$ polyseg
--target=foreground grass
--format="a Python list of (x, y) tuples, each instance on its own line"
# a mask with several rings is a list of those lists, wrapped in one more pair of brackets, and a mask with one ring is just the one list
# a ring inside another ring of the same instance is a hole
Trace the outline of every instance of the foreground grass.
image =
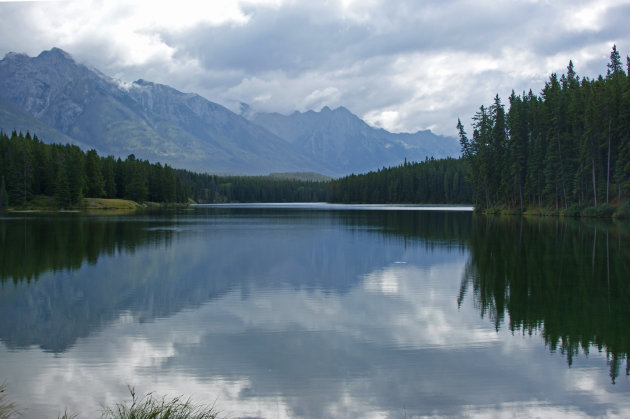
[(169, 400), (165, 397), (156, 398), (150, 393), (141, 398), (138, 398), (133, 388), (130, 388), (132, 399), (130, 403), (118, 403), (112, 407), (106, 408), (101, 417), (104, 419), (217, 419), (217, 414), (212, 407), (194, 405), (189, 399), (185, 400), (180, 396)]
[(6, 392), (5, 394), (6, 389), (5, 385), (0, 385), (0, 419), (9, 419), (17, 415), (14, 404), (7, 401), (6, 398)]
[[(218, 419), (218, 414), (213, 407), (193, 404), (189, 399), (185, 399), (181, 396), (170, 399), (164, 396), (158, 397), (150, 393), (141, 398), (137, 396), (134, 389), (130, 387), (131, 401), (117, 403), (113, 406), (104, 408), (101, 415), (101, 419)], [(0, 419), (16, 419), (21, 417), (20, 412), (16, 410), (14, 404), (10, 403), (5, 400), (5, 386), (0, 386)], [(58, 417), (58, 419), (73, 419), (79, 417), (66, 411), (63, 415)]]

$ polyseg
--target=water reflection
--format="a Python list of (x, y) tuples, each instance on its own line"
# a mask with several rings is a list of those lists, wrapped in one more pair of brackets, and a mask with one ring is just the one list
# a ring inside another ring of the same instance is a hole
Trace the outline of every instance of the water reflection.
[(34, 216), (6, 217), (0, 219), (0, 281), (5, 282), (11, 280), (15, 282), (37, 280), (43, 272), (79, 269), (84, 263), (95, 264), (101, 254), (113, 255), (123, 251), (133, 253), (136, 248), (151, 245), (169, 244), (173, 231), (146, 228), (156, 224), (156, 221), (127, 219), (114, 220), (110, 218), (84, 217), (70, 214), (50, 217)]
[(340, 225), (363, 229), (373, 228), (375, 232), (396, 237), (421, 240), (428, 245), (452, 245), (464, 249), (466, 237), (471, 225), (471, 217), (465, 213), (445, 215), (437, 211), (427, 211), (420, 216), (416, 213), (407, 211), (326, 211), (310, 209), (305, 207), (298, 211), (288, 208), (250, 208), (241, 206), (233, 208), (213, 207), (200, 207), (193, 211), (167, 211), (151, 212), (141, 216), (113, 217), (85, 217), (74, 214), (45, 216), (38, 215), (0, 218), (0, 282), (36, 281), (41, 274), (49, 271), (78, 270), (84, 263), (95, 264), (100, 256), (134, 252), (145, 247), (169, 247), (176, 232), (201, 232), (230, 224), (238, 225), (240, 220), (250, 225), (264, 221), (262, 228), (294, 222), (320, 227), (324, 224), (332, 227)]
[(497, 330), (507, 321), (509, 330), (532, 334), (540, 332), (551, 351), (558, 351), (566, 356), (568, 364), (572, 365), (574, 358), (580, 351), (587, 354), (594, 348), (605, 352), (609, 362), (611, 379), (613, 383), (619, 375), (621, 366), (625, 358), (625, 375), (629, 373), (630, 335), (628, 324), (630, 317), (630, 286), (627, 275), (630, 271), (630, 238), (624, 224), (619, 225), (604, 221), (565, 220), (553, 218), (475, 217), (469, 243), (470, 257), (462, 284), (459, 300), (460, 305), (470, 285), (482, 317), (489, 317)]
[[(539, 230), (545, 240), (593, 242), (586, 225), (583, 239), (572, 238), (580, 228), (488, 224), (469, 213), (366, 211), (324, 211), (306, 208), (294, 209), (201, 208), (194, 211), (112, 218), (70, 217), (59, 222), (76, 223), (72, 231), (78, 241), (92, 241), (93, 253), (72, 259), (64, 255), (62, 239), (46, 238), (35, 244), (38, 234), (66, 234), (61, 230), (27, 227), (57, 219), (0, 220), (3, 249), (18, 241), (12, 257), (35, 262), (36, 268), (6, 268), (0, 295), (0, 377), (7, 382), (17, 404), (30, 407), (28, 417), (54, 416), (65, 407), (88, 418), (103, 404), (125, 399), (127, 384), (139, 391), (191, 396), (197, 401), (214, 403), (229, 417), (411, 417), (415, 415), (480, 416), (507, 414), (520, 416), (620, 414), (629, 408), (630, 382), (623, 376), (611, 385), (603, 355), (573, 358), (570, 370), (559, 356), (550, 357), (534, 327), (529, 333), (512, 335), (517, 328), (503, 327), (503, 322), (523, 323), (509, 310), (519, 303), (488, 266), (521, 247), (533, 247)], [(611, 249), (615, 236), (622, 253), (625, 235), (616, 236), (609, 230), (609, 256), (611, 272), (622, 272), (625, 261)], [(604, 227), (598, 226), (594, 272), (598, 272)], [(558, 259), (550, 243), (540, 255)], [(531, 243), (514, 239), (522, 228)], [(516, 262), (509, 262), (503, 273), (523, 267)], [(41, 251), (58, 252), (55, 257), (29, 254)], [(532, 262), (527, 250), (517, 254)], [(508, 296), (497, 304), (496, 295)], [(564, 231), (558, 239), (550, 232)], [(539, 324), (548, 319), (538, 314)]]
[[(303, 289), (321, 290), (326, 293), (344, 293), (356, 286), (365, 274), (382, 267), (391, 261), (404, 259), (406, 240), (428, 243), (459, 243), (456, 247), (463, 250), (463, 239), (459, 231), (470, 226), (470, 214), (452, 214), (428, 213), (422, 218), (410, 213), (362, 212), (293, 211), (284, 209), (267, 209), (254, 213), (245, 208), (229, 209), (209, 208), (193, 212), (165, 213), (134, 217), (96, 218), (74, 216), (64, 217), (26, 217), (0, 221), (1, 277), (3, 281), (13, 280), (14, 286), (5, 285), (0, 296), (1, 315), (13, 321), (0, 323), (0, 337), (9, 347), (17, 348), (35, 345), (52, 352), (64, 352), (80, 337), (88, 336), (91, 330), (112, 321), (122, 312), (129, 312), (143, 321), (169, 316), (187, 307), (194, 307), (220, 297), (236, 287), (245, 299), (255, 288), (274, 289), (285, 284), (296, 290)], [(437, 252), (432, 255), (413, 256), (420, 265), (435, 264), (448, 258), (447, 254)], [(360, 234), (377, 235), (381, 240), (357, 240)], [(28, 285), (20, 283), (38, 280)]]

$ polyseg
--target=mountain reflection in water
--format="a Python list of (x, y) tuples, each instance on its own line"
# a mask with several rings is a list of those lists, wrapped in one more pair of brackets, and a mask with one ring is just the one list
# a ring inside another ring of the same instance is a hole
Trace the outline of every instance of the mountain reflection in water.
[(35, 416), (54, 405), (85, 416), (101, 404), (125, 398), (126, 385), (134, 385), (138, 391), (191, 395), (197, 401), (212, 400), (231, 417), (343, 417), (420, 415), (483, 416), (505, 413), (531, 416), (619, 414), (628, 408), (628, 321), (630, 242), (626, 224), (574, 220), (485, 217), (466, 212), (331, 209), (325, 206), (294, 208), (244, 208), (215, 207), (114, 217), (38, 215), (0, 218), (0, 375)]

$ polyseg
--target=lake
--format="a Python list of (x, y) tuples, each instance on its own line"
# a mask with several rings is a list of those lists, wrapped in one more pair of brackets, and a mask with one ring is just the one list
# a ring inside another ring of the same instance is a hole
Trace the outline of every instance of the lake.
[(194, 402), (213, 405), (224, 417), (307, 418), (462, 416), (558, 417), (626, 416), (630, 410), (630, 381), (628, 373), (630, 346), (630, 225), (613, 221), (481, 216), (463, 207), (296, 205), (221, 205), (111, 217), (74, 214), (14, 214), (0, 218), (0, 382), (6, 384), (6, 397), (22, 409), (26, 418), (55, 418), (66, 410), (86, 418), (97, 417), (103, 406), (129, 399), (129, 385), (138, 393), (191, 397)]

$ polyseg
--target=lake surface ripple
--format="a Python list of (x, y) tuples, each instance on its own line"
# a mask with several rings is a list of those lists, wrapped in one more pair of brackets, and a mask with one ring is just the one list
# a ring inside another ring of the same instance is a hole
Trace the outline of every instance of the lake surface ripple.
[(630, 410), (630, 380), (628, 374), (630, 343), (630, 225), (613, 222), (473, 215), (469, 208), (396, 206), (339, 206), (317, 205), (260, 205), (198, 206), (191, 209), (113, 217), (33, 214), (0, 217), (0, 382), (7, 385), (7, 398), (21, 408), (25, 418), (55, 418), (66, 410), (86, 418), (98, 416), (102, 406), (129, 399), (128, 385), (139, 393), (191, 397), (195, 402), (213, 405), (226, 417), (313, 418), (452, 416), (582, 417), (627, 415)]

